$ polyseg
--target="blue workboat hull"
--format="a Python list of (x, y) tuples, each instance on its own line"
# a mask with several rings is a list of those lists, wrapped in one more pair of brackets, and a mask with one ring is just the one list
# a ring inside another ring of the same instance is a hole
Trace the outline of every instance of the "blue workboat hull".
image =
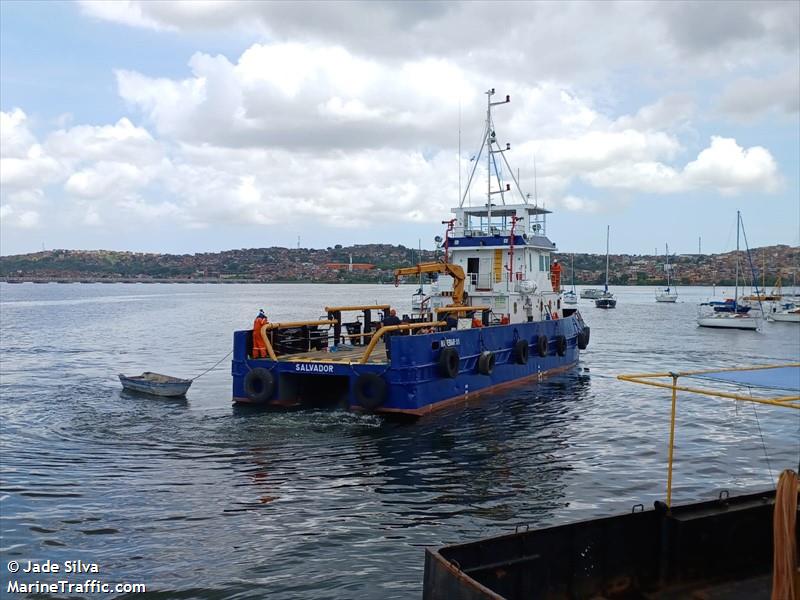
[[(381, 360), (336, 362), (336, 352), (330, 352), (330, 361), (316, 355), (313, 360), (300, 355), (279, 356), (277, 360), (249, 358), (248, 354), (251, 332), (235, 331), (232, 367), (234, 402), (253, 403), (277, 407), (319, 406), (322, 397), (328, 397), (331, 405), (357, 411), (368, 410), (385, 413), (400, 413), (419, 416), (455, 403), (465, 401), (505, 385), (538, 379), (569, 369), (578, 362), (581, 342), (588, 343), (588, 331), (579, 314), (575, 313), (562, 319), (444, 331), (420, 335), (396, 335), (389, 338), (391, 359), (385, 358), (386, 350), (382, 343), (374, 350)], [(268, 396), (255, 399), (251, 388), (246, 392), (245, 380), (254, 369), (266, 369), (270, 388)], [(457, 371), (446, 372), (441, 364), (442, 352), (454, 349), (458, 356)], [(487, 373), (486, 364), (480, 365), (482, 353), (493, 353), (493, 368)], [(520, 360), (520, 340), (526, 340), (529, 349), (527, 360)], [(546, 347), (540, 347), (540, 337), (546, 337)]]

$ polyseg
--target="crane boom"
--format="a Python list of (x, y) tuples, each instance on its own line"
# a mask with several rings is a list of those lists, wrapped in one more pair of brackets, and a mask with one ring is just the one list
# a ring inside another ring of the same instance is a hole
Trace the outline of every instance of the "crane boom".
[(445, 273), (450, 275), (454, 279), (453, 294), (453, 306), (461, 306), (463, 302), (465, 282), (465, 275), (462, 267), (451, 263), (445, 263), (433, 262), (431, 263), (421, 263), (411, 267), (397, 268), (394, 272), (396, 279), (401, 276), (416, 275), (424, 273)]

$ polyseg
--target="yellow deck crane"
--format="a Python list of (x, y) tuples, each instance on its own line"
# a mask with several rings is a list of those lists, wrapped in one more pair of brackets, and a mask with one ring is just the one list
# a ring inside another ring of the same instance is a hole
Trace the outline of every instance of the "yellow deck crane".
[(454, 281), (452, 296), (453, 299), (452, 306), (462, 306), (463, 304), (465, 281), (465, 275), (462, 267), (451, 263), (431, 262), (433, 263), (421, 263), (411, 267), (398, 268), (394, 271), (396, 282), (400, 276), (417, 275), (424, 273), (445, 273), (450, 275)]

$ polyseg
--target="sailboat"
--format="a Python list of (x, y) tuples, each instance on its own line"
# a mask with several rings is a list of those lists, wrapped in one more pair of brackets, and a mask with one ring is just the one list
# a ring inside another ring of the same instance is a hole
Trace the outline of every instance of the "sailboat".
[(607, 226), (607, 241), (606, 264), (606, 272), (604, 289), (602, 293), (595, 301), (595, 305), (597, 308), (610, 309), (616, 307), (616, 300), (608, 289), (609, 267), (609, 248), (610, 226)]
[(575, 290), (574, 265), (574, 253), (571, 257), (571, 276), (572, 280), (571, 285), (571, 290), (563, 294), (563, 303), (569, 305), (574, 305), (578, 303), (578, 298)]
[(657, 302), (674, 303), (676, 302), (678, 297), (677, 290), (670, 287), (670, 272), (668, 244), (665, 244), (665, 262), (664, 269), (666, 273), (667, 283), (667, 287), (661, 290), (657, 290), (655, 297)]
[(698, 326), (705, 327), (751, 330), (758, 330), (760, 326), (759, 318), (749, 313), (750, 307), (740, 306), (738, 293), (739, 289), (739, 260), (740, 240), (741, 218), (740, 211), (737, 211), (737, 237), (735, 271), (735, 292), (733, 300), (727, 299), (723, 302), (707, 302), (700, 305), (702, 312), (704, 307), (713, 307), (713, 313), (700, 313), (697, 320)]

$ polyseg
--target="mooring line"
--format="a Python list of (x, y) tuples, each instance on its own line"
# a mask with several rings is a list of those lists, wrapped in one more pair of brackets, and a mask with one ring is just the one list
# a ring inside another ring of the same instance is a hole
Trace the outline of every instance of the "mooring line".
[(232, 350), (211, 367), (193, 378), (190, 379), (190, 381), (193, 381), (199, 378), (214, 369), (233, 353), (233, 350)]

